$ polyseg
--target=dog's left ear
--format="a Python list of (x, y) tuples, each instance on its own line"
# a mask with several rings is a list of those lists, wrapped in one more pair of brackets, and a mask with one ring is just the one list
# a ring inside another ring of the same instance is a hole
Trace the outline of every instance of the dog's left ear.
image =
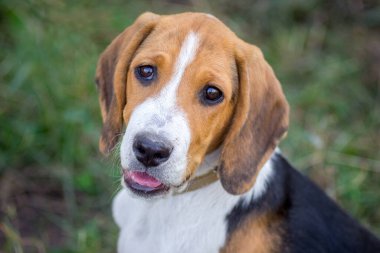
[(236, 49), (235, 56), (239, 82), (238, 89), (238, 96), (236, 105), (230, 128), (224, 141), (221, 156), (221, 165), (219, 169), (219, 174), (222, 184), (226, 191), (232, 194), (242, 194), (252, 187), (256, 180), (258, 173), (270, 156), (278, 144), (281, 138), (286, 134), (288, 127), (289, 107), (279, 82), (275, 76), (272, 69), (265, 60), (261, 50), (254, 46), (241, 41)]
[(99, 149), (104, 154), (108, 154), (114, 147), (120, 135), (123, 124), (122, 114), (126, 101), (126, 95), (127, 75), (130, 63), (137, 49), (152, 31), (156, 25), (160, 16), (149, 12), (139, 16), (135, 22), (124, 30), (120, 35), (115, 38), (102, 54), (98, 62), (96, 73), (96, 81), (99, 93), (99, 100), (103, 122), (103, 127), (99, 143)]

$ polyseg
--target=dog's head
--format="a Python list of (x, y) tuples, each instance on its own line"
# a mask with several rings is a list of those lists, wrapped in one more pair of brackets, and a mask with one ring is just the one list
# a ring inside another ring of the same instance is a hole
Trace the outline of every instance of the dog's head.
[(221, 150), (220, 154), (218, 172), (222, 184), (226, 191), (233, 194), (242, 194), (252, 187), (260, 170), (288, 129), (288, 106), (279, 83), (260, 50), (256, 47), (241, 40), (222, 23), (211, 15), (196, 13), (186, 13), (177, 15), (161, 16), (150, 13), (144, 13), (115, 39), (102, 54), (98, 63), (96, 77), (103, 120), (103, 128), (100, 140), (100, 150), (104, 153), (109, 153), (121, 138), (120, 154), (124, 180), (133, 192), (149, 195), (166, 193), (171, 190), (181, 189), (193, 176), (206, 155), (217, 149)]

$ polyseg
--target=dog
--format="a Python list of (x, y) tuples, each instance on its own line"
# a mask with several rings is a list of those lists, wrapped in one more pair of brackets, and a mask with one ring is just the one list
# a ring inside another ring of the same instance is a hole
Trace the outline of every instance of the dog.
[(186, 13), (162, 16), (151, 13), (144, 13), (130, 26), (114, 39), (101, 55), (97, 65), (96, 78), (103, 123), (99, 146), (102, 153), (108, 154), (114, 150), (120, 150), (123, 189), (113, 199), (113, 216), (120, 229), (117, 249), (119, 253), (132, 252), (221, 252), (225, 253), (252, 252), (258, 253), (289, 252), (380, 252), (380, 241), (341, 209), (312, 182), (293, 168), (281, 154), (277, 147), (280, 141), (286, 134), (289, 122), (289, 107), (279, 82), (259, 48), (240, 39), (220, 21), (212, 15), (200, 13)]

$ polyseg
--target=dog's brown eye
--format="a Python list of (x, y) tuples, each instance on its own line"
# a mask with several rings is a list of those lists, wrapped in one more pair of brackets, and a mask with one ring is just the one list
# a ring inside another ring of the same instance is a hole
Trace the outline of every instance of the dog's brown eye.
[(205, 86), (201, 93), (201, 102), (207, 105), (213, 105), (219, 103), (223, 100), (223, 93), (217, 88), (214, 86), (208, 85), (206, 86)]
[(156, 69), (154, 66), (148, 65), (144, 65), (142, 66), (138, 66), (135, 70), (135, 74), (137, 79), (139, 79), (142, 83), (146, 85), (153, 81), (155, 77)]

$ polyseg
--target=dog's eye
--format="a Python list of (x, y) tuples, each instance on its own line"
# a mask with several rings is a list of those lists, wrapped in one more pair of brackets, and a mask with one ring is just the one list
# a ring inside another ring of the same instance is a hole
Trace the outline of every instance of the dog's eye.
[(138, 79), (143, 82), (141, 83), (148, 84), (155, 79), (156, 73), (156, 69), (154, 66), (148, 65), (144, 65), (142, 66), (138, 66), (135, 70), (135, 74), (137, 79)]
[(223, 93), (219, 89), (214, 86), (210, 85), (206, 85), (201, 92), (201, 102), (207, 105), (213, 105), (219, 103), (223, 100)]

